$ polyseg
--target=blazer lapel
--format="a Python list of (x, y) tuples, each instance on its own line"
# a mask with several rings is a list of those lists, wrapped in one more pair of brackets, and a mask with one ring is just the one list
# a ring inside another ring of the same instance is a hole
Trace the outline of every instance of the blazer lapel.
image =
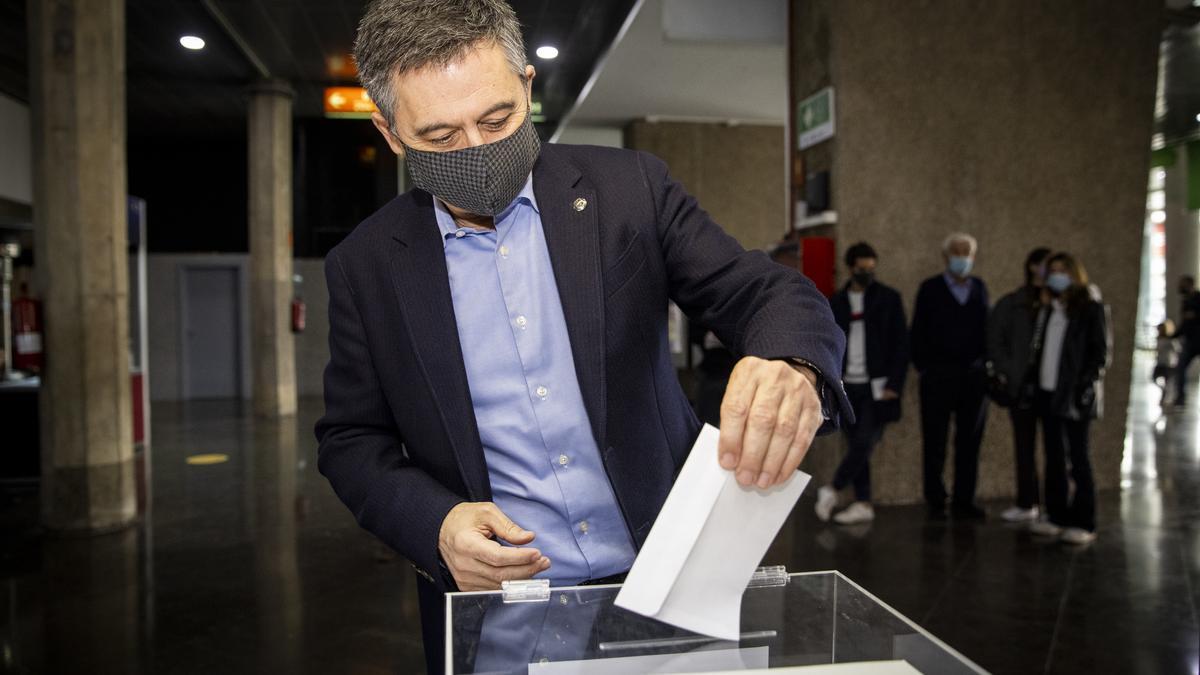
[(551, 262), (566, 324), (576, 373), (594, 437), (603, 457), (605, 450), (606, 395), (605, 386), (605, 348), (604, 339), (605, 313), (597, 215), (599, 207), (594, 190), (581, 183), (582, 175), (576, 167), (564, 160), (553, 146), (545, 146), (534, 169), (534, 187)]
[(417, 207), (412, 217), (403, 219), (393, 235), (397, 242), (390, 264), (393, 283), (415, 354), (441, 414), (443, 426), (453, 448), (469, 497), (475, 501), (491, 500), (490, 483), (470, 394), (458, 333), (441, 235), (437, 225), (431, 197), (426, 193), (416, 192)]

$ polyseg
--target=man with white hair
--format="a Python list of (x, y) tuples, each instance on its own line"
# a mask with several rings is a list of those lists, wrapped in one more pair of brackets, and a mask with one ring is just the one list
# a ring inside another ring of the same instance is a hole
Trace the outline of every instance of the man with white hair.
[(975, 504), (979, 449), (987, 414), (985, 357), (988, 298), (986, 286), (981, 279), (970, 275), (977, 250), (977, 241), (966, 233), (955, 233), (945, 239), (941, 248), (946, 270), (922, 282), (916, 299), (911, 330), (912, 361), (920, 376), (920, 402), (922, 422), (924, 492), (931, 518), (945, 518), (947, 494), (943, 479), (948, 431), (952, 416), (954, 420), (954, 479), (952, 495), (952, 512), (955, 517), (971, 520), (983, 519), (986, 513)]

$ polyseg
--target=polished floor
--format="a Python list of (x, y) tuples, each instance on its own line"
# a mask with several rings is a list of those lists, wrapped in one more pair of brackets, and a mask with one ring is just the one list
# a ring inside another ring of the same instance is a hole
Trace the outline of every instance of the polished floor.
[[(310, 425), (320, 411), (319, 401), (306, 401), (297, 420), (281, 425), (254, 423), (233, 403), (154, 407), (152, 505), (142, 526), (112, 535), (71, 539), (45, 537), (37, 530), (37, 493), (8, 489), (0, 502), (0, 672), (178, 673), (415, 673), (423, 670), (412, 572), (359, 528), (316, 471)], [(813, 517), (811, 496), (804, 498), (766, 559), (795, 571), (837, 568), (983, 666), (996, 673), (1196, 673), (1200, 665), (1200, 417), (1197, 405), (1161, 417), (1155, 393), (1139, 387), (1134, 394), (1123, 489), (1101, 494), (1099, 539), (1090, 548), (1072, 549), (1037, 539), (994, 518), (982, 524), (927, 521), (920, 507), (879, 508), (876, 523), (851, 529), (820, 525)], [(228, 461), (204, 465), (187, 464), (187, 456), (224, 453)], [(1139, 374), (1149, 364), (1138, 356)], [(988, 504), (994, 513), (1006, 504)]]

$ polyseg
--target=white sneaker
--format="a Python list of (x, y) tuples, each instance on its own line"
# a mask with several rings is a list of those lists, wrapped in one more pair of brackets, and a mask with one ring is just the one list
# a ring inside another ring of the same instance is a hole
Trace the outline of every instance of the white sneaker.
[(1039, 520), (1032, 523), (1029, 528), (1030, 532), (1036, 535), (1050, 537), (1059, 537), (1063, 532), (1063, 528), (1047, 520)]
[(872, 505), (868, 502), (856, 501), (847, 508), (834, 516), (833, 519), (836, 523), (843, 525), (849, 525), (872, 522), (875, 516)]
[(1026, 509), (1017, 506), (1012, 506), (1004, 511), (1000, 516), (1004, 521), (1016, 523), (1024, 522), (1037, 521), (1039, 514), (1039, 509), (1036, 505)]
[(836, 506), (838, 501), (838, 493), (833, 487), (827, 485), (819, 488), (815, 508), (815, 512), (818, 518), (823, 522), (828, 522), (833, 510)]
[(1095, 540), (1096, 536), (1095, 532), (1088, 531), (1080, 528), (1071, 527), (1065, 529), (1062, 533), (1060, 538), (1062, 542), (1074, 545), (1084, 545), (1089, 544)]

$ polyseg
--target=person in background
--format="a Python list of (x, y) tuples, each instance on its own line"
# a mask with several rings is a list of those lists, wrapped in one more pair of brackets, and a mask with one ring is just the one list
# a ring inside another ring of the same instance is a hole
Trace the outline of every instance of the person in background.
[(1160, 389), (1160, 409), (1164, 406), (1168, 388), (1172, 383), (1178, 366), (1179, 354), (1179, 347), (1174, 324), (1169, 318), (1158, 325), (1158, 335), (1156, 343), (1156, 364), (1150, 380)]
[(1013, 431), (1017, 492), (1016, 503), (1001, 514), (1002, 519), (1009, 522), (1025, 522), (1037, 520), (1039, 513), (1038, 471), (1036, 465), (1036, 413), (1033, 409), (1033, 389), (1031, 345), (1036, 318), (1042, 307), (1044, 282), (1044, 264), (1051, 252), (1048, 248), (1036, 248), (1029, 253), (1024, 264), (1024, 284), (999, 300), (989, 315), (987, 333), (989, 388), (993, 401), (1009, 410)]
[(1176, 397), (1174, 402), (1176, 406), (1183, 406), (1186, 402), (1186, 390), (1188, 382), (1187, 372), (1191, 361), (1200, 355), (1200, 292), (1196, 288), (1195, 276), (1187, 275), (1180, 278), (1178, 290), (1182, 297), (1181, 320), (1177, 334), (1181, 342), (1182, 351), (1178, 361), (1176, 376)]
[(1035, 406), (1043, 427), (1045, 446), (1045, 501), (1047, 518), (1033, 523), (1030, 531), (1040, 535), (1057, 537), (1069, 544), (1087, 544), (1095, 539), (1095, 491), (1089, 452), (1090, 425), (1102, 412), (1103, 379), (1110, 355), (1106, 310), (1090, 293), (1085, 269), (1068, 253), (1057, 253), (1047, 261), (1046, 287), (1051, 299), (1038, 315), (1033, 344), (1038, 367)]
[(832, 518), (838, 524), (853, 524), (873, 521), (874, 517), (871, 495), (869, 460), (875, 445), (881, 440), (884, 426), (900, 418), (900, 399), (907, 373), (909, 354), (907, 327), (901, 296), (898, 292), (876, 280), (877, 254), (866, 242), (850, 246), (844, 257), (851, 279), (830, 301), (836, 321), (848, 337), (843, 379), (847, 394), (856, 416), (855, 423), (844, 426), (848, 449), (837, 470), (831, 484), (819, 488), (816, 509), (817, 517), (827, 522), (838, 500), (838, 492), (851, 484), (854, 488), (855, 502)]
[(946, 491), (942, 478), (950, 420), (954, 417), (954, 480), (951, 511), (957, 518), (983, 519), (987, 514), (975, 504), (979, 450), (987, 414), (985, 355), (988, 295), (985, 283), (971, 274), (978, 246), (973, 236), (956, 232), (945, 239), (942, 248), (945, 270), (923, 282), (918, 291), (910, 334), (912, 361), (919, 374), (923, 445), (924, 494), (931, 518), (945, 518)]

